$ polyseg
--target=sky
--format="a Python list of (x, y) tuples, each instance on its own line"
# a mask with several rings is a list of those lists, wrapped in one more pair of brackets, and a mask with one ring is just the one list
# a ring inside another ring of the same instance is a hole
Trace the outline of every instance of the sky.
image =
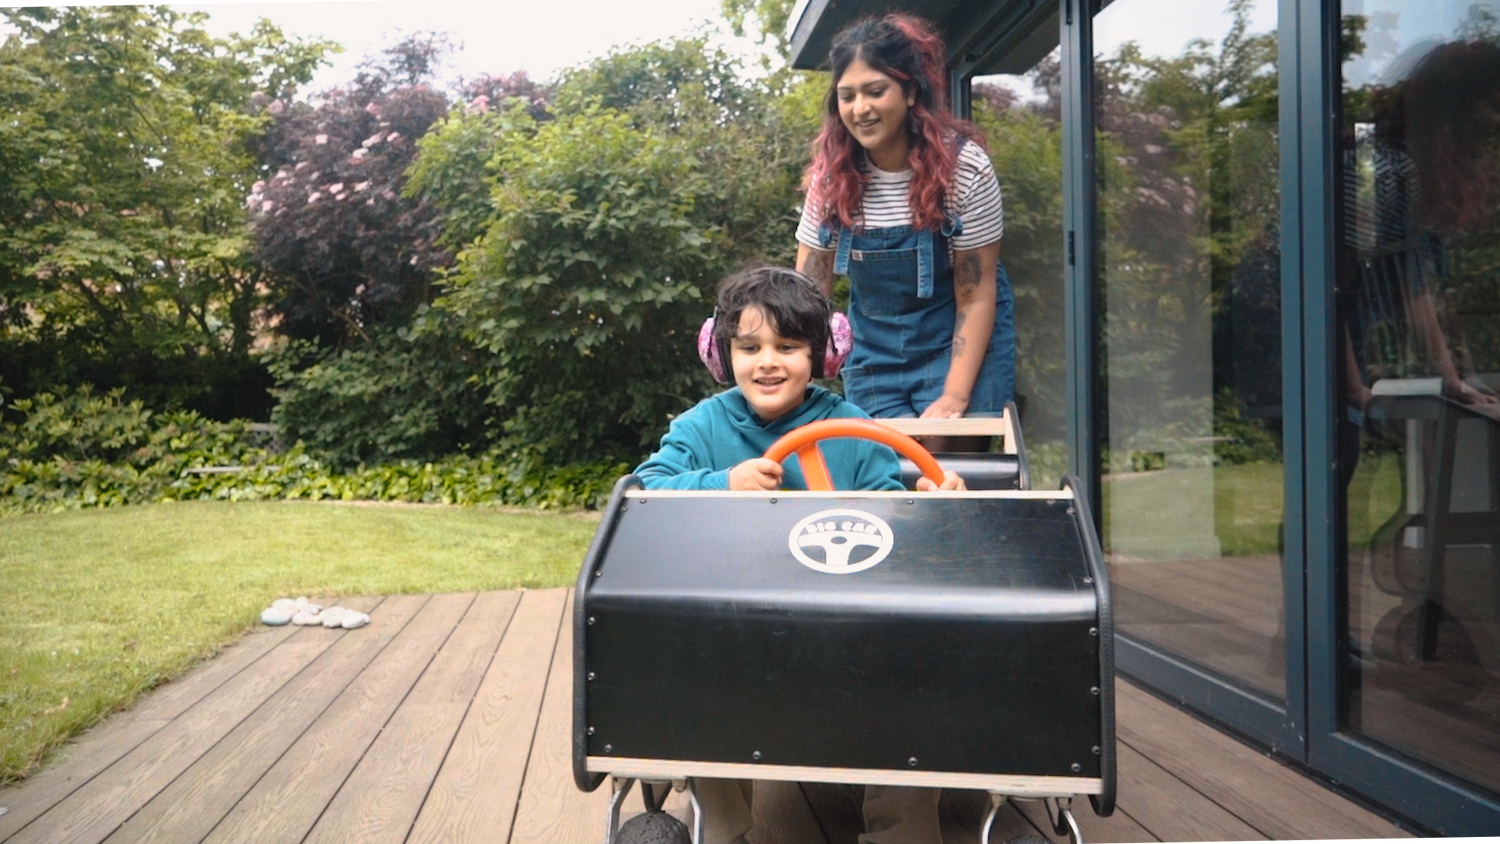
[[(534, 80), (550, 79), (557, 71), (606, 54), (611, 47), (691, 34), (719, 19), (719, 0), (650, 0), (644, 3), (625, 0), (491, 0), (481, 2), (450, 0), (335, 0), (331, 2), (285, 2), (170, 4), (179, 11), (204, 11), (211, 16), (206, 28), (217, 37), (233, 31), (247, 33), (259, 17), (269, 18), (288, 34), (329, 38), (344, 45), (347, 51), (332, 58), (334, 63), (318, 72), (308, 91), (319, 91), (350, 80), (360, 60), (399, 40), (400, 35), (423, 31), (448, 32), (460, 46), (444, 75), (445, 81), (525, 70)], [(730, 45), (746, 53), (751, 45)]]

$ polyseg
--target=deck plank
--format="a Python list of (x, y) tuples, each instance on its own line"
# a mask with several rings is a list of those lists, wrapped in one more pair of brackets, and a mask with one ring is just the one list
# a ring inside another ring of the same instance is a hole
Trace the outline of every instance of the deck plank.
[(289, 627), (258, 627), (218, 655), (144, 697), (132, 708), (116, 714), (59, 750), (42, 770), (20, 784), (0, 789), (0, 805), (10, 810), (0, 817), (0, 842), (4, 841), (170, 723), (172, 719), (268, 652), (297, 630)]
[(421, 809), (408, 841), (414, 844), (425, 842), (477, 841), (504, 842), (509, 837), (531, 748), (568, 591), (560, 588), (525, 593), (463, 723)]
[(1164, 841), (1243, 841), (1262, 840), (1268, 837), (1225, 808), (1126, 744), (1120, 744), (1117, 749), (1119, 794), (1129, 794), (1132, 816), (1150, 835)]
[(478, 687), (495, 654), (519, 600), (516, 592), (483, 592), (476, 597), (401, 705), (340, 789), (305, 840), (311, 844), (336, 844), (340, 842), (404, 842)]
[(591, 793), (580, 792), (572, 779), (572, 594), (569, 590), (530, 757), (509, 844), (559, 844), (563, 842), (594, 842), (603, 840), (610, 790), (608, 781)]
[(1313, 782), (1305, 776), (1211, 726), (1192, 718), (1130, 683), (1120, 682), (1117, 687), (1117, 719), (1119, 740), (1187, 780), (1198, 791), (1251, 823), (1267, 837), (1278, 840), (1412, 837), (1408, 833), (1371, 812)]
[(15, 844), (68, 841), (77, 844), (100, 842), (225, 735), (338, 640), (338, 636), (330, 629), (303, 627), (240, 672), (53, 807), (10, 839)]
[(397, 634), (425, 601), (421, 597), (399, 596), (382, 601), (377, 598), (356, 598), (339, 602), (342, 606), (372, 614), (372, 623), (359, 631), (339, 631), (339, 641), (279, 691), (105, 840), (110, 844), (147, 841), (200, 841), (215, 825)]
[(259, 626), (220, 656), (202, 663), (179, 679), (163, 686), (129, 711), (129, 717), (148, 720), (155, 719), (171, 720), (181, 715), (209, 694), (302, 628), (289, 624), (277, 627)]
[(468, 595), (439, 595), (430, 597), (401, 632), (271, 768), (212, 831), (205, 841), (278, 842), (303, 840), (437, 652), (473, 599)]
[[(381, 840), (382, 836), (420, 841), (591, 842), (602, 840), (609, 786), (586, 795), (575, 788), (571, 771), (572, 642), (570, 590), (386, 598), (370, 627), (354, 636), (320, 629), (259, 631), (83, 736), (31, 780), (0, 793), (0, 841), (71, 841), (198, 840), (207, 829), (209, 841)], [(1123, 680), (1118, 685), (1119, 808), (1109, 819), (1096, 817), (1085, 800), (1075, 801), (1076, 817), (1088, 844), (1156, 841), (1406, 837), (1406, 832), (1279, 761)], [(762, 782), (756, 784), (754, 844), (855, 844), (862, 827), (862, 787)], [(987, 800), (981, 792), (945, 791), (941, 812), (946, 844), (976, 844)], [(1038, 802), (1014, 802), (1000, 811), (991, 841), (1038, 834), (1057, 844)], [(674, 793), (666, 809), (683, 818), (687, 799)], [(622, 810), (622, 821), (640, 811), (640, 799), (633, 793)]]

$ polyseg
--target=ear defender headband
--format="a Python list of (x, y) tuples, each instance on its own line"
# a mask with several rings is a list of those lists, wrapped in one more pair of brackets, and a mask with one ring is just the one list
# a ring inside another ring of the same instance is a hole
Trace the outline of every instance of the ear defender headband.
[[(833, 310), (830, 316), (827, 335), (814, 343), (812, 351), (813, 378), (832, 378), (837, 376), (853, 345), (852, 328), (845, 314)], [(697, 342), (700, 358), (718, 383), (729, 383), (733, 380), (729, 338), (716, 338), (716, 326), (718, 311), (716, 307), (714, 315), (705, 320), (700, 329)], [(815, 287), (811, 281), (796, 273), (801, 282)]]
[[(838, 375), (853, 346), (852, 328), (845, 314), (836, 311), (830, 316), (828, 339), (820, 356), (817, 349), (813, 350), (813, 378), (832, 378)], [(731, 371), (727, 363), (731, 359), (728, 340), (715, 340), (716, 315), (705, 319), (698, 336), (698, 351), (703, 362), (718, 383), (728, 383), (733, 380)]]

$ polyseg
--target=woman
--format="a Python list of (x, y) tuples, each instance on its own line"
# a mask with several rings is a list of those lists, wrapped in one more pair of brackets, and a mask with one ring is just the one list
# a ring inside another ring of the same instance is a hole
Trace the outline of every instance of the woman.
[(843, 370), (846, 397), (875, 417), (953, 418), (968, 415), (998, 415), (1013, 397), (1015, 354), (1013, 295), (999, 259), (1003, 222), (1000, 188), (977, 128), (947, 112), (943, 44), (928, 24), (905, 14), (858, 21), (838, 35), (829, 57), (833, 80), (826, 98), (826, 117), (803, 183), (808, 196), (798, 231), (798, 269), (831, 292), (835, 274), (851, 279), (850, 315), (855, 337), (854, 351)]

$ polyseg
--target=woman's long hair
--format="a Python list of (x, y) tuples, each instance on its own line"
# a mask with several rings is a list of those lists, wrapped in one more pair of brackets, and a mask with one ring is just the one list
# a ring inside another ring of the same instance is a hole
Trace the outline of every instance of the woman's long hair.
[(1448, 235), (1485, 229), (1493, 218), (1500, 198), (1500, 127), (1495, 126), (1495, 109), (1500, 106), (1500, 46), (1484, 41), (1442, 43), (1426, 55), (1400, 87), (1401, 125), (1406, 150), (1411, 156), (1421, 182), (1415, 209), (1420, 222)]
[(827, 223), (837, 221), (852, 227), (861, 207), (866, 182), (857, 162), (864, 149), (841, 122), (836, 88), (845, 71), (857, 59), (900, 83), (905, 97), (915, 98), (908, 112), (907, 129), (911, 144), (910, 162), (913, 175), (908, 196), (914, 226), (936, 230), (945, 219), (944, 200), (954, 186), (960, 137), (984, 146), (981, 134), (972, 124), (954, 116), (947, 110), (947, 88), (944, 70), (945, 46), (927, 21), (901, 12), (878, 18), (865, 18), (850, 25), (837, 36), (830, 53), (831, 82), (825, 100), (825, 118), (821, 132), (814, 141), (812, 160), (804, 175), (804, 191), (820, 202)]

